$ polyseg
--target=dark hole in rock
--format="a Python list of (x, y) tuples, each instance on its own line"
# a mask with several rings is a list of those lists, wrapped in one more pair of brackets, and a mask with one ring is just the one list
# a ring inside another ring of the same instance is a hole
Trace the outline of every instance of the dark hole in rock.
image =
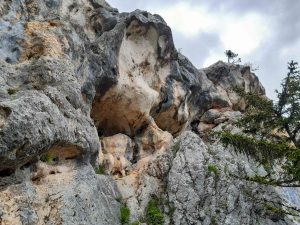
[(31, 180), (31, 181), (36, 182), (40, 181), (41, 177), (40, 177), (36, 176), (38, 177), (33, 177)]
[(65, 160), (72, 160), (77, 158), (77, 154), (76, 156), (70, 157), (66, 157)]
[(191, 127), (192, 131), (196, 133), (197, 134), (199, 134), (198, 127), (198, 126), (200, 122), (201, 121), (197, 119), (191, 122)]
[(10, 64), (12, 63), (12, 60), (8, 57), (6, 57), (5, 61)]
[(14, 172), (14, 170), (9, 168), (5, 169), (1, 171), (0, 172), (0, 177), (6, 177), (11, 176)]
[(140, 158), (140, 156), (139, 152), (140, 152), (138, 144), (134, 145), (133, 153), (133, 157), (131, 161), (133, 164), (137, 163)]
[(115, 176), (122, 177), (123, 176), (121, 172), (119, 171), (117, 171), (112, 174)]

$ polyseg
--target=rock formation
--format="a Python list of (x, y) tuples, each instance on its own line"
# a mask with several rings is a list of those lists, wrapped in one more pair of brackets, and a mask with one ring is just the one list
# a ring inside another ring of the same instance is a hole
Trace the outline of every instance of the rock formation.
[(120, 224), (120, 206), (125, 205), (131, 210), (130, 221), (145, 222), (145, 208), (151, 199), (159, 199), (159, 207), (165, 219), (165, 224), (229, 224), (265, 224), (270, 225), (293, 224), (292, 219), (265, 207), (265, 200), (272, 201), (273, 207), (281, 207), (279, 203), (284, 201), (279, 191), (240, 179), (238, 175), (264, 173), (263, 169), (245, 156), (235, 154), (221, 146), (217, 140), (207, 140), (207, 130), (218, 129), (239, 117), (245, 108), (245, 103), (232, 88), (236, 86), (264, 95), (265, 91), (258, 79), (247, 66), (224, 63), (220, 61), (207, 68), (199, 70), (184, 56), (177, 51), (174, 45), (171, 30), (161, 16), (138, 10), (131, 13), (120, 13), (103, 0), (7, 0), (0, 1), (0, 225), (33, 224)]

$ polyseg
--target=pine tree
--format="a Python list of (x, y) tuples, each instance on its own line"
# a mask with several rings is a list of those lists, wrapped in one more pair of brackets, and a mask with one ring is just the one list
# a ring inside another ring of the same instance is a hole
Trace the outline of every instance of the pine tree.
[[(227, 58), (228, 63), (234, 63), (241, 62), (241, 60), (239, 57), (235, 62), (235, 58), (239, 55), (230, 50), (227, 50), (224, 52)], [(233, 61), (230, 61), (231, 60)]]
[[(243, 130), (243, 134), (235, 134), (225, 131), (221, 133), (220, 138), (222, 142), (225, 146), (231, 145), (237, 152), (247, 154), (266, 167), (268, 174), (263, 177), (259, 176), (249, 177), (246, 179), (266, 184), (278, 186), (287, 186), (300, 187), (300, 75), (297, 62), (292, 61), (288, 63), (288, 71), (287, 75), (283, 80), (281, 84), (281, 91), (277, 91), (277, 101), (270, 100), (264, 96), (249, 92), (247, 93), (243, 90), (239, 88), (234, 88), (245, 100), (248, 105), (242, 118), (237, 122), (237, 126)], [(281, 173), (275, 173), (274, 166), (280, 165), (282, 169)]]

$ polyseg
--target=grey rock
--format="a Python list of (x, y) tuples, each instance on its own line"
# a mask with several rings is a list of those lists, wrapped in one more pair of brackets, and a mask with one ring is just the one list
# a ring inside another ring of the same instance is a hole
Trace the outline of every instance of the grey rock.
[(168, 175), (167, 188), (167, 193), (169, 200), (169, 204), (174, 205), (175, 210), (171, 218), (172, 224), (178, 225), (189, 224), (226, 224), (230, 225), (251, 224), (262, 224), (266, 225), (277, 224), (293, 224), (289, 219), (283, 216), (273, 214), (267, 211), (264, 206), (266, 200), (271, 200), (275, 203), (281, 198), (274, 188), (263, 186), (237, 178), (245, 175), (249, 175), (257, 170), (257, 166), (254, 162), (250, 161), (244, 156), (234, 154), (215, 143), (214, 145), (207, 145), (195, 134), (191, 132), (184, 132), (179, 138), (180, 148), (175, 157)]
[(218, 62), (204, 69), (203, 70), (209, 79), (215, 84), (219, 84), (225, 89), (229, 89), (235, 87), (235, 86), (244, 87), (246, 91), (255, 92), (264, 95), (266, 91), (259, 81), (256, 75), (250, 71), (250, 67), (236, 64), (221, 62), (223, 61), (218, 61)]
[[(264, 90), (257, 78), (248, 67), (220, 62), (199, 71), (188, 59), (177, 51), (174, 45), (171, 30), (161, 16), (139, 10), (129, 13), (120, 13), (103, 0), (55, 0), (37, 1), (0, 0), (0, 224), (119, 224), (120, 197), (131, 210), (131, 221), (137, 220), (144, 216), (144, 209), (152, 196), (161, 197), (170, 203), (161, 208), (170, 213), (173, 204), (175, 211), (173, 215), (165, 215), (167, 224), (211, 224), (215, 222), (222, 224), (260, 224), (272, 225), (289, 224), (287, 219), (267, 212), (255, 198), (263, 198), (281, 200), (274, 190), (245, 182), (228, 175), (224, 168), (234, 175), (261, 173), (256, 167), (255, 163), (243, 156), (232, 154), (217, 144), (210, 146), (192, 132), (181, 133), (187, 129), (195, 129), (203, 123), (203, 129), (221, 129), (222, 123), (237, 119), (246, 104), (231, 88), (236, 85), (263, 95)], [(103, 136), (112, 136), (119, 133), (129, 137), (120, 157), (113, 144), (108, 152), (107, 147), (101, 148), (111, 154), (110, 163), (111, 171), (116, 171), (117, 177), (96, 175), (91, 165), (98, 166), (103, 158), (99, 139)], [(41, 162), (48, 154), (55, 162)], [(173, 136), (178, 138), (170, 149)]]
[(210, 123), (214, 123), (215, 120), (221, 116), (221, 112), (216, 110), (211, 109), (209, 110), (202, 115), (204, 116), (202, 116), (200, 121), (203, 122)]
[[(104, 1), (27, 1), (23, 4), (19, 1), (14, 0), (5, 3), (1, 9), (2, 14), (0, 35), (2, 47), (0, 48), (1, 98), (0, 105), (1, 111), (10, 112), (1, 117), (0, 150), (1, 170), (16, 168), (34, 160), (54, 146), (58, 145), (73, 146), (79, 148), (84, 159), (93, 161), (99, 150), (99, 143), (97, 135), (112, 135), (120, 132), (134, 137), (153, 119), (159, 128), (176, 136), (192, 122), (199, 119), (202, 114), (213, 107), (228, 107), (233, 104), (218, 88), (226, 88), (230, 83), (239, 84), (244, 82), (249, 90), (264, 93), (256, 76), (245, 68), (220, 62), (202, 71), (197, 70), (188, 59), (176, 51), (173, 41), (171, 30), (160, 16), (139, 10), (129, 13), (120, 14)], [(138, 60), (139, 56), (132, 55), (128, 48), (142, 48), (138, 52), (147, 50), (141, 45), (133, 43), (148, 39), (152, 43), (147, 54), (152, 56), (145, 59), (148, 64), (127, 62), (122, 57)], [(121, 76), (129, 80), (134, 79), (133, 83), (123, 83)], [(128, 73), (123, 74), (126, 67), (133, 66)], [(145, 85), (138, 86), (143, 78)], [(136, 73), (132, 79), (129, 73)], [(140, 95), (135, 94), (142, 89)], [(132, 93), (127, 91), (133, 89)]]
[[(21, 177), (10, 177), (16, 182), (11, 182), (3, 186), (0, 185), (0, 193), (1, 199), (0, 206), (1, 212), (0, 221), (4, 224), (49, 224), (84, 224), (88, 225), (93, 224), (97, 225), (100, 224), (106, 225), (113, 224), (119, 224), (119, 213), (120, 203), (116, 200), (120, 195), (114, 181), (110, 177), (101, 175), (95, 175), (94, 170), (91, 166), (79, 165), (75, 162), (67, 162), (63, 165), (52, 166), (46, 165), (42, 168), (37, 168), (37, 170), (43, 169), (42, 174), (33, 180), (28, 179), (30, 175), (29, 168), (20, 170)], [(57, 173), (50, 172), (55, 168), (57, 169)], [(51, 167), (50, 171), (46, 170)]]

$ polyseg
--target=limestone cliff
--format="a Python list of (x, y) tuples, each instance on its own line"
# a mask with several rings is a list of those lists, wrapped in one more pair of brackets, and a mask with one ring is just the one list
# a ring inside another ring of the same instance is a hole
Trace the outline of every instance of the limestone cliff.
[(131, 13), (120, 13), (103, 0), (0, 0), (0, 225), (33, 224), (120, 224), (120, 206), (125, 205), (131, 210), (130, 221), (145, 222), (145, 208), (151, 199), (157, 199), (166, 224), (232, 224), (293, 224), (292, 219), (267, 207), (265, 201), (278, 208), (284, 200), (278, 190), (239, 179), (239, 175), (265, 172), (251, 160), (244, 156), (235, 154), (207, 136), (207, 131), (229, 126), (231, 121), (239, 117), (245, 108), (245, 102), (232, 89), (235, 85), (263, 95), (265, 91), (258, 79), (247, 66), (229, 64), (220, 61), (207, 68), (199, 70), (184, 56), (177, 51), (173, 42), (171, 30), (161, 16), (138, 10)]

